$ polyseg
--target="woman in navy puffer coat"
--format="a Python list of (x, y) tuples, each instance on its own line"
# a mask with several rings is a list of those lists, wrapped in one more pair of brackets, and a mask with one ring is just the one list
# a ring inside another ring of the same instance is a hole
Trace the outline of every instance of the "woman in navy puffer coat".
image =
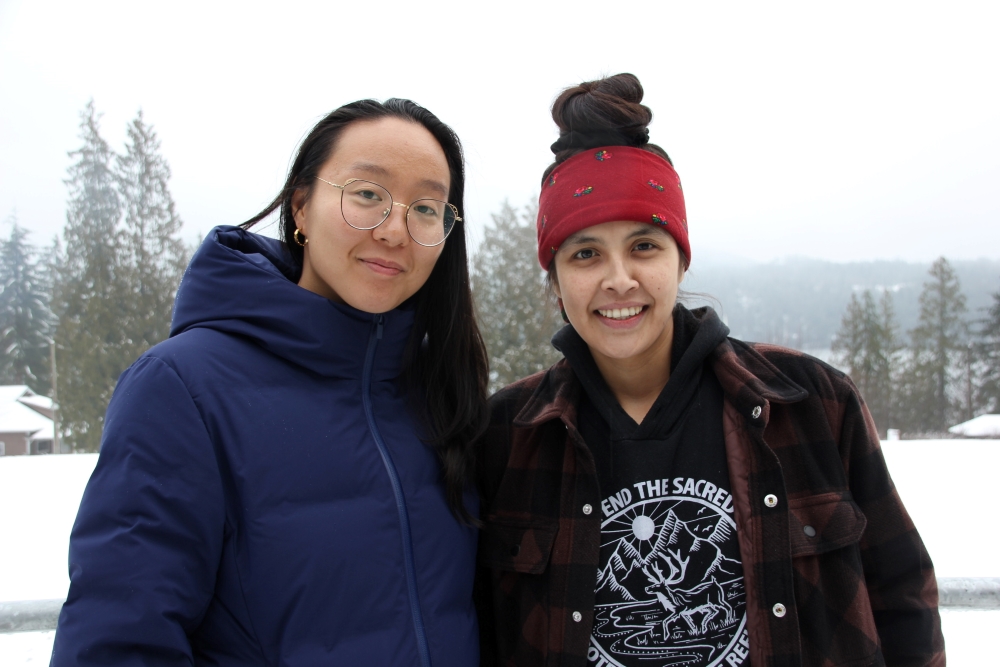
[(52, 665), (476, 665), (478, 658), (476, 619), (471, 597), (476, 544), (474, 495), (466, 494), (467, 444), (484, 424), (485, 355), (472, 315), (460, 212), (463, 188), (461, 148), (448, 127), (411, 101), (358, 102), (333, 112), (305, 139), (282, 194), (247, 227), (280, 207), (285, 243), (232, 227), (214, 228), (194, 257), (178, 291), (171, 338), (151, 349), (122, 375), (107, 413), (100, 460), (83, 498), (70, 546), (71, 588), (59, 620)]

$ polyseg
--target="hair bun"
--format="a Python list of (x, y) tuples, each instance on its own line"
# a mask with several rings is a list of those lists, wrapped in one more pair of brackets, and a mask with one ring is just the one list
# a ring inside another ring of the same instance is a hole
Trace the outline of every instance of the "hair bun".
[(642, 147), (649, 142), (648, 125), (652, 118), (652, 111), (641, 103), (644, 91), (637, 77), (627, 72), (594, 81), (586, 82), (564, 90), (553, 105), (552, 116), (560, 130), (560, 138), (550, 147), (556, 155), (566, 151), (576, 152), (603, 145), (620, 145)]

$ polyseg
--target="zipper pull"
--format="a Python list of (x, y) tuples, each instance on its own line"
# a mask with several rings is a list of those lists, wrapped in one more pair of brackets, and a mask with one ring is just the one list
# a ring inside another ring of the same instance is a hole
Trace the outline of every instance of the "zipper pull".
[(376, 319), (377, 325), (377, 329), (376, 336), (377, 340), (381, 340), (383, 333), (384, 317), (382, 314), (378, 314)]

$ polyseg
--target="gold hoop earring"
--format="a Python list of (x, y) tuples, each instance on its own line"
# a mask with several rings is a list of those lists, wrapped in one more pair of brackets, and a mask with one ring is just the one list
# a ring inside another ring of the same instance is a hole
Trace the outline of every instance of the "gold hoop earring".
[(297, 227), (293, 233), (293, 238), (297, 244), (303, 247), (310, 241), (306, 238), (302, 234), (300, 229)]

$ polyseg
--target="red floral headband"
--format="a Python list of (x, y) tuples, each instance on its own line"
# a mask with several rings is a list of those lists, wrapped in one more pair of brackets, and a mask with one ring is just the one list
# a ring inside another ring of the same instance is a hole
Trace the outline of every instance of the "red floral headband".
[(547, 270), (560, 245), (571, 235), (590, 226), (613, 221), (637, 221), (662, 226), (674, 239), (690, 265), (691, 256), (684, 199), (679, 177), (670, 164), (660, 156), (642, 149), (623, 146), (609, 146), (589, 150), (574, 156), (556, 167), (542, 187), (537, 223), (538, 258), (542, 268)]

